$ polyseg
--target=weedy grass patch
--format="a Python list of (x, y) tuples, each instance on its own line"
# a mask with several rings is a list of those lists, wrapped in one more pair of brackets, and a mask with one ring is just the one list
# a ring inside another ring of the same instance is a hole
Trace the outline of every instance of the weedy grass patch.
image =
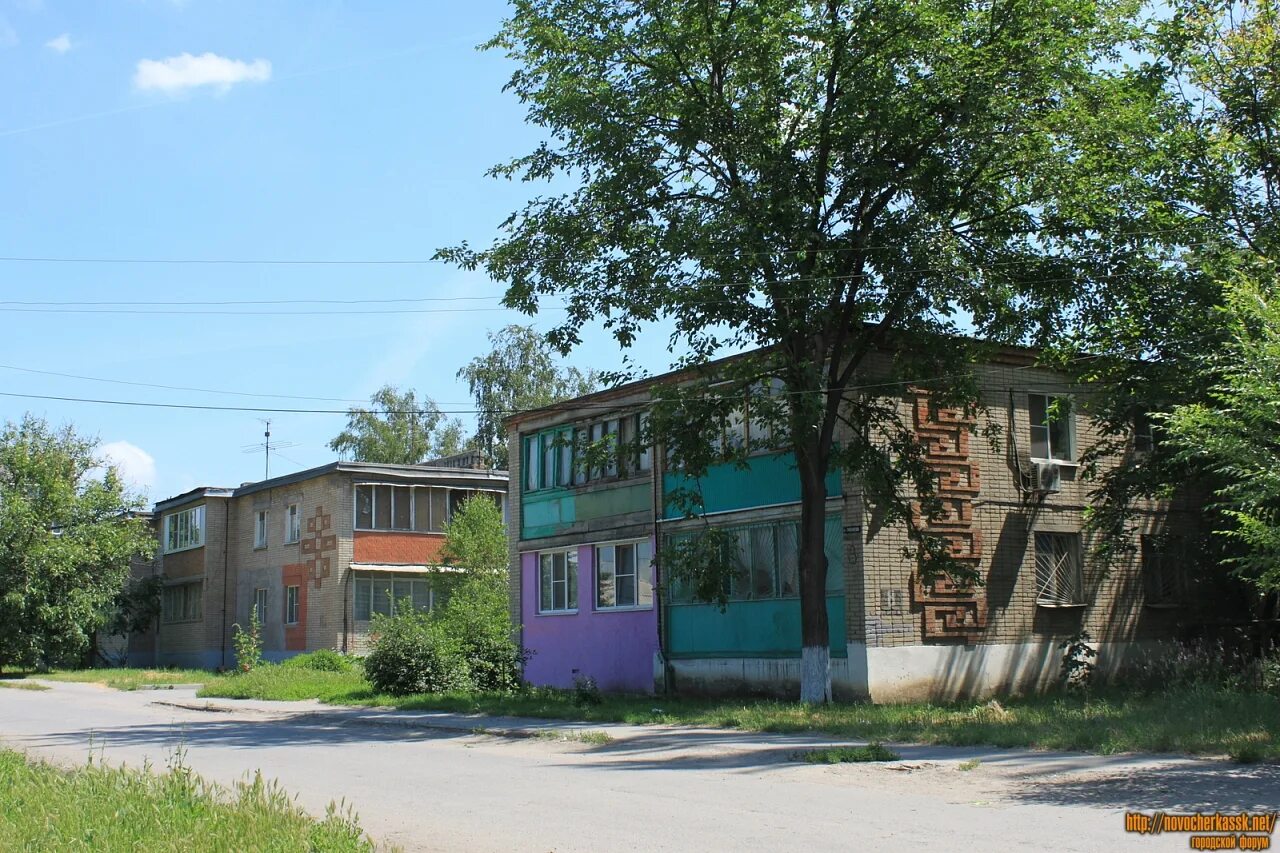
[(504, 692), (456, 692), (394, 696), (377, 693), (359, 671), (332, 673), (265, 665), (248, 674), (218, 676), (206, 682), (200, 696), (291, 700), (314, 699), (333, 704), (606, 723), (690, 725), (775, 733), (821, 733), (850, 740), (1058, 750), (1110, 754), (1125, 752), (1171, 752), (1206, 755), (1230, 755), (1241, 761), (1280, 760), (1280, 695), (1197, 686), (1148, 692), (1118, 690), (1074, 691), (980, 702), (882, 704), (844, 703), (816, 706), (784, 701), (662, 697), (658, 706), (653, 696), (601, 694), (597, 703), (582, 703), (573, 690), (534, 688)]
[(311, 817), (277, 784), (264, 781), (260, 774), (229, 789), (205, 781), (182, 764), (181, 752), (165, 772), (104, 766), (95, 762), (69, 770), (33, 760), (13, 751), (0, 751), (0, 836), (4, 849), (31, 850), (159, 851), (181, 853), (192, 850), (361, 851), (376, 850), (351, 809), (332, 803), (322, 818)]
[(863, 746), (853, 747), (836, 747), (804, 751), (796, 754), (795, 758), (807, 763), (824, 764), (879, 762), (890, 762), (900, 760), (901, 756), (877, 742), (872, 742)]
[(102, 668), (78, 670), (57, 670), (32, 676), (42, 679), (56, 681), (102, 684), (111, 688), (128, 691), (152, 687), (161, 687), (182, 684), (202, 684), (216, 677), (211, 671), (199, 669)]

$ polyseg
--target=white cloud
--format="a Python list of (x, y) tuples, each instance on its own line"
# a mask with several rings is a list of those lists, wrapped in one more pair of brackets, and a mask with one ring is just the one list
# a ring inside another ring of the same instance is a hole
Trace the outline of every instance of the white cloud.
[(144, 450), (126, 441), (114, 441), (99, 446), (99, 453), (103, 462), (115, 466), (122, 479), (134, 489), (149, 490), (154, 486), (156, 475), (155, 459)]
[(188, 89), (203, 86), (213, 86), (224, 92), (235, 84), (243, 82), (264, 82), (270, 79), (272, 68), (270, 61), (263, 59), (256, 59), (251, 62), (236, 60), (207, 52), (197, 57), (187, 53), (161, 60), (142, 59), (138, 62), (133, 81), (135, 87), (140, 90), (157, 90), (173, 94)]
[(71, 50), (73, 46), (69, 34), (64, 33), (46, 42), (45, 46), (57, 53), (64, 54)]

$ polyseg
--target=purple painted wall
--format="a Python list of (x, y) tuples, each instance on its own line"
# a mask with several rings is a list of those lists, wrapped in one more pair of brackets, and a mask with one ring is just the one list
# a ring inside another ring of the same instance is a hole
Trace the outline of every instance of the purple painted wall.
[(572, 688), (575, 675), (592, 676), (602, 690), (652, 693), (653, 689), (653, 659), (658, 648), (656, 604), (648, 610), (598, 611), (594, 610), (594, 547), (578, 547), (578, 611), (571, 614), (539, 615), (538, 610), (539, 584), (536, 553), (521, 554), (522, 590), (522, 616), (524, 645), (533, 653), (525, 669), (525, 678), (534, 685)]

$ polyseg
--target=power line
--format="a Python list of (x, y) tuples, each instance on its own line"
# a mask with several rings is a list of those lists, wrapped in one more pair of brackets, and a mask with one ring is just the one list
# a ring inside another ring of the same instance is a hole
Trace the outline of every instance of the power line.
[[(54, 264), (157, 265), (252, 265), (275, 266), (288, 265), (311, 266), (417, 266), (435, 264), (457, 265), (455, 261), (438, 257), (422, 258), (306, 259), (288, 258), (209, 258), (187, 257), (183, 258), (75, 256), (0, 256), (0, 262)], [(707, 254), (686, 256), (682, 260), (706, 260), (768, 256), (795, 255), (804, 253), (835, 254), (854, 252), (870, 252), (902, 248), (900, 244), (868, 244), (859, 246), (797, 247), (750, 251), (738, 250)], [(1187, 229), (1180, 228), (1125, 231), (1115, 236), (1119, 239), (1181, 233)], [(1217, 240), (1183, 241), (1180, 245), (1190, 247), (1220, 244)], [(1014, 265), (1024, 261), (1011, 261)]]
[(328, 397), (271, 393), (258, 393), (152, 383), (105, 378), (43, 370), (0, 364), (0, 370), (7, 370), (33, 374), (88, 381), (167, 390), (186, 391), (244, 397), (307, 400), (325, 402), (341, 402), (364, 404), (368, 401), (351, 398), (332, 398)]

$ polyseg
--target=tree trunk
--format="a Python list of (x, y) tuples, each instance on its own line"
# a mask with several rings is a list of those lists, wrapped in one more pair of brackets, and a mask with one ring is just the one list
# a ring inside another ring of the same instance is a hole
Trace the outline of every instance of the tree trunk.
[(802, 645), (801, 670), (801, 702), (819, 704), (830, 702), (832, 697), (828, 616), (826, 602), (827, 563), (825, 553), (826, 481), (826, 464), (822, 454), (801, 451), (796, 453), (801, 485), (801, 506), (799, 568)]

